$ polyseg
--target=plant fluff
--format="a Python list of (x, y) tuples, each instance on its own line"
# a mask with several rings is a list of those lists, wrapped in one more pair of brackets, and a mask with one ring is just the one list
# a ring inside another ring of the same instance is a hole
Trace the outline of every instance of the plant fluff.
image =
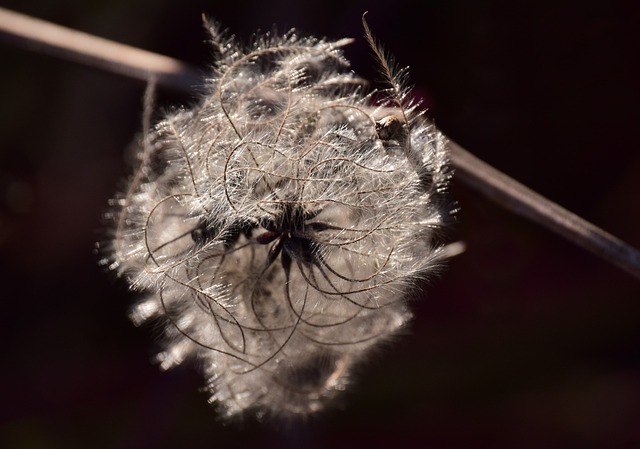
[(113, 231), (105, 262), (143, 296), (130, 315), (137, 325), (154, 319), (163, 323), (164, 351), (156, 357), (164, 370), (190, 359), (196, 361), (205, 376), (210, 399), (228, 418), (249, 411), (260, 414), (305, 415), (321, 410), (347, 384), (351, 370), (379, 344), (388, 340), (412, 318), (407, 304), (421, 282), (440, 264), (445, 252), (438, 235), (450, 214), (444, 193), (448, 179), (444, 139), (407, 98), (407, 92), (374, 45), (390, 88), (365, 95), (362, 81), (350, 71), (340, 49), (351, 40), (332, 41), (301, 37), (293, 31), (281, 36), (262, 36), (246, 49), (209, 27), (219, 57), (208, 80), (205, 94), (197, 106), (169, 114), (142, 137), (138, 156), (140, 164), (125, 193), (113, 201)]

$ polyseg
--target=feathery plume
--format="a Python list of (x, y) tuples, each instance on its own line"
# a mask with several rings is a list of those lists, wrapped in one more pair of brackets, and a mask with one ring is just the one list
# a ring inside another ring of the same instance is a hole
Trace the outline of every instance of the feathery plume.
[(197, 106), (169, 114), (142, 136), (138, 158), (141, 163), (126, 193), (113, 200), (113, 233), (105, 262), (144, 296), (130, 314), (136, 325), (154, 319), (164, 323), (164, 350), (157, 358), (164, 370), (190, 359), (196, 360), (206, 377), (210, 398), (228, 418), (248, 411), (286, 415), (306, 415), (320, 410), (347, 384), (352, 370), (375, 346), (393, 336), (412, 317), (407, 302), (416, 292), (416, 285), (430, 275), (447, 255), (438, 233), (450, 216), (445, 193), (449, 176), (444, 138), (405, 98), (407, 92), (389, 75), (391, 100), (375, 104), (340, 51), (351, 39), (334, 41), (300, 36), (293, 30), (281, 36), (262, 35), (246, 50), (208, 23), (218, 58), (207, 81), (206, 94)]

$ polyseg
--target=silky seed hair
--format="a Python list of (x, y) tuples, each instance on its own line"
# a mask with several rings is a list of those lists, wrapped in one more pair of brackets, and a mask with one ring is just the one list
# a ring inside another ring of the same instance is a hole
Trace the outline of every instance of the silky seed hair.
[(407, 303), (446, 257), (440, 231), (450, 218), (446, 189), (449, 176), (444, 139), (423, 115), (374, 43), (365, 22), (365, 30), (389, 86), (366, 94), (365, 82), (351, 72), (341, 50), (351, 39), (333, 41), (301, 36), (296, 32), (260, 35), (246, 48), (219, 32), (217, 25), (206, 22), (217, 57), (208, 79), (203, 97), (195, 107), (171, 113), (143, 134), (137, 155), (139, 165), (124, 194), (114, 199), (110, 219), (114, 227), (104, 262), (143, 297), (130, 314), (137, 326), (152, 320), (163, 324), (163, 351), (156, 357), (162, 369), (169, 369), (189, 359), (199, 364), (210, 399), (227, 418), (244, 414), (307, 415), (322, 410), (348, 383), (354, 367), (402, 328), (412, 316)]

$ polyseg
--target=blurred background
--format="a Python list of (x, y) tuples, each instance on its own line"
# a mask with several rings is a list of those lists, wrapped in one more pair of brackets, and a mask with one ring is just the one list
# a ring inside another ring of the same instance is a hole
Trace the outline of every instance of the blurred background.
[[(406, 333), (359, 371), (354, 386), (333, 409), (302, 424), (221, 423), (201, 392), (202, 378), (189, 365), (163, 374), (150, 361), (156, 350), (152, 328), (136, 329), (126, 318), (134, 298), (124, 284), (98, 268), (92, 246), (101, 236), (101, 216), (127, 170), (125, 150), (140, 129), (142, 83), (0, 43), (0, 278), (4, 286), (1, 300), (0, 447), (13, 448), (379, 448), (640, 448), (640, 282), (542, 228), (511, 214), (453, 180), (452, 192), (461, 208), (452, 238), (467, 242), (467, 251), (456, 259), (415, 305), (416, 319)], [(298, 28), (302, 34), (357, 38), (345, 52), (357, 73), (376, 79), (375, 63), (362, 36), (361, 14), (365, 11), (372, 30), (401, 66), (410, 65), (411, 81), (438, 126), (454, 140), (494, 166), (636, 247), (640, 247), (640, 124), (639, 9), (632, 1), (480, 1), (438, 0), (377, 2), (337, 0), (292, 3), (281, 1), (99, 0), (2, 0), (5, 7), (97, 35), (176, 57), (204, 68), (212, 61), (200, 18), (203, 11), (246, 42), (255, 30)], [(160, 91), (161, 108), (194, 103), (194, 96)]]

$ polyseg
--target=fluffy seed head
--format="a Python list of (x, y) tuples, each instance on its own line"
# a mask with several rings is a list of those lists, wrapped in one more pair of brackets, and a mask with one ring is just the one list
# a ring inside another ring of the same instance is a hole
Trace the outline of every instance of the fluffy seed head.
[(190, 359), (196, 360), (206, 378), (210, 398), (227, 417), (250, 411), (305, 415), (319, 410), (346, 385), (351, 369), (377, 345), (390, 337), (412, 317), (406, 302), (414, 293), (416, 283), (426, 277), (444, 256), (437, 234), (450, 215), (443, 195), (448, 177), (443, 138), (405, 97), (407, 92), (391, 77), (387, 100), (374, 102), (371, 95), (363, 94), (363, 82), (350, 71), (340, 49), (350, 40), (331, 41), (300, 37), (293, 31), (279, 37), (263, 36), (246, 49), (223, 37), (211, 26), (214, 44), (219, 54), (202, 99), (194, 108), (169, 114), (143, 137), (139, 153), (140, 166), (126, 193), (114, 200), (114, 229), (106, 263), (144, 296), (130, 314), (136, 325), (154, 318), (164, 323), (164, 350), (157, 359), (164, 370)]

